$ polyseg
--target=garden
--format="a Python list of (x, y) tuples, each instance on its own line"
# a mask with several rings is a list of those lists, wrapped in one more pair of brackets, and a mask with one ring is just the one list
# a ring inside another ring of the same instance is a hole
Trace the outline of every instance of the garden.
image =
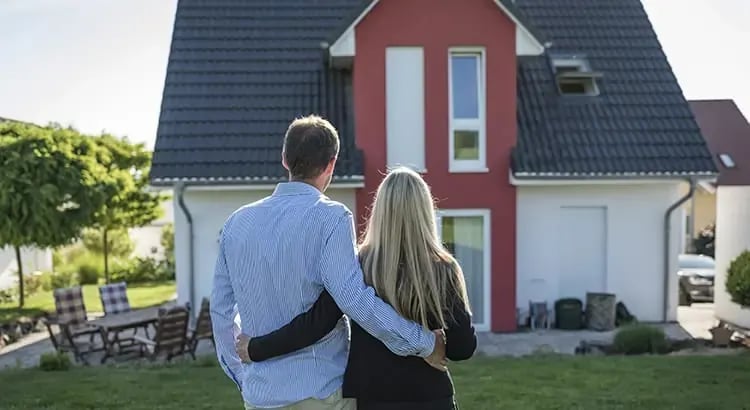
[[(40, 330), (39, 319), (55, 310), (53, 290), (81, 285), (86, 311), (102, 312), (98, 285), (126, 281), (131, 307), (136, 308), (161, 304), (175, 295), (174, 235), (171, 224), (162, 229), (161, 250), (154, 249), (150, 255), (134, 255), (134, 244), (128, 230), (148, 225), (162, 216), (162, 204), (168, 197), (148, 189), (151, 154), (143, 145), (109, 135), (85, 135), (72, 128), (52, 124), (43, 127), (30, 124), (9, 121), (0, 123), (0, 160), (4, 164), (0, 178), (0, 220), (0, 249), (11, 249), (15, 256), (16, 287), (0, 289), (0, 348), (19, 339), (29, 332)], [(24, 257), (29, 249), (53, 250), (52, 267), (49, 271), (30, 271)]]

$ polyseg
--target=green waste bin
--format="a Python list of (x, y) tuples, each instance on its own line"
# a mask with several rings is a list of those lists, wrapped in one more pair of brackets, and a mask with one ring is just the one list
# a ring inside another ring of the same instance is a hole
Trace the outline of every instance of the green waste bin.
[(583, 304), (581, 300), (574, 298), (565, 298), (558, 300), (555, 304), (555, 309), (556, 327), (560, 329), (571, 330), (580, 330), (583, 326)]

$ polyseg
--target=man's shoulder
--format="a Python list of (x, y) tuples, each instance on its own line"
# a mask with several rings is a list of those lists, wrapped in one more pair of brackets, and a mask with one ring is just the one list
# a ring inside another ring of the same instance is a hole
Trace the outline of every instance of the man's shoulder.
[(331, 199), (325, 195), (321, 195), (318, 200), (315, 204), (315, 208), (317, 212), (330, 218), (340, 218), (348, 215), (352, 215), (352, 213), (346, 205), (340, 202)]

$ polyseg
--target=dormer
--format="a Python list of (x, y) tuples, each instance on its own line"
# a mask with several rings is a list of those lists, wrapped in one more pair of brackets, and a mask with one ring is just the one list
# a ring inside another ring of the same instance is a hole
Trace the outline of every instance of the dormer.
[(602, 77), (602, 73), (591, 70), (587, 57), (579, 55), (560, 55), (550, 54), (550, 60), (558, 91), (561, 95), (582, 96), (595, 96), (599, 95), (599, 88), (596, 80)]

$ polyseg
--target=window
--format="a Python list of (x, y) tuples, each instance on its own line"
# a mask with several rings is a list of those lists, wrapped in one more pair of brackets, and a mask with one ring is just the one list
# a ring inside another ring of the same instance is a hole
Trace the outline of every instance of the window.
[(720, 160), (725, 167), (728, 168), (734, 168), (735, 164), (732, 158), (729, 154), (723, 153), (719, 155)]
[(601, 77), (601, 74), (591, 70), (587, 60), (584, 58), (576, 56), (570, 56), (566, 57), (552, 57), (552, 63), (559, 92), (564, 95), (596, 96), (600, 93), (596, 82), (597, 78)]
[(490, 285), (489, 210), (440, 210), (438, 214), (438, 228), (443, 244), (454, 256), (461, 266), (464, 276), (473, 316), (473, 321), (476, 327), (481, 330), (489, 330), (490, 300)]
[(484, 51), (480, 50), (463, 50), (455, 49), (450, 51), (449, 66), (450, 142), (449, 153), (450, 157), (449, 168), (451, 172), (486, 172), (485, 103)]

